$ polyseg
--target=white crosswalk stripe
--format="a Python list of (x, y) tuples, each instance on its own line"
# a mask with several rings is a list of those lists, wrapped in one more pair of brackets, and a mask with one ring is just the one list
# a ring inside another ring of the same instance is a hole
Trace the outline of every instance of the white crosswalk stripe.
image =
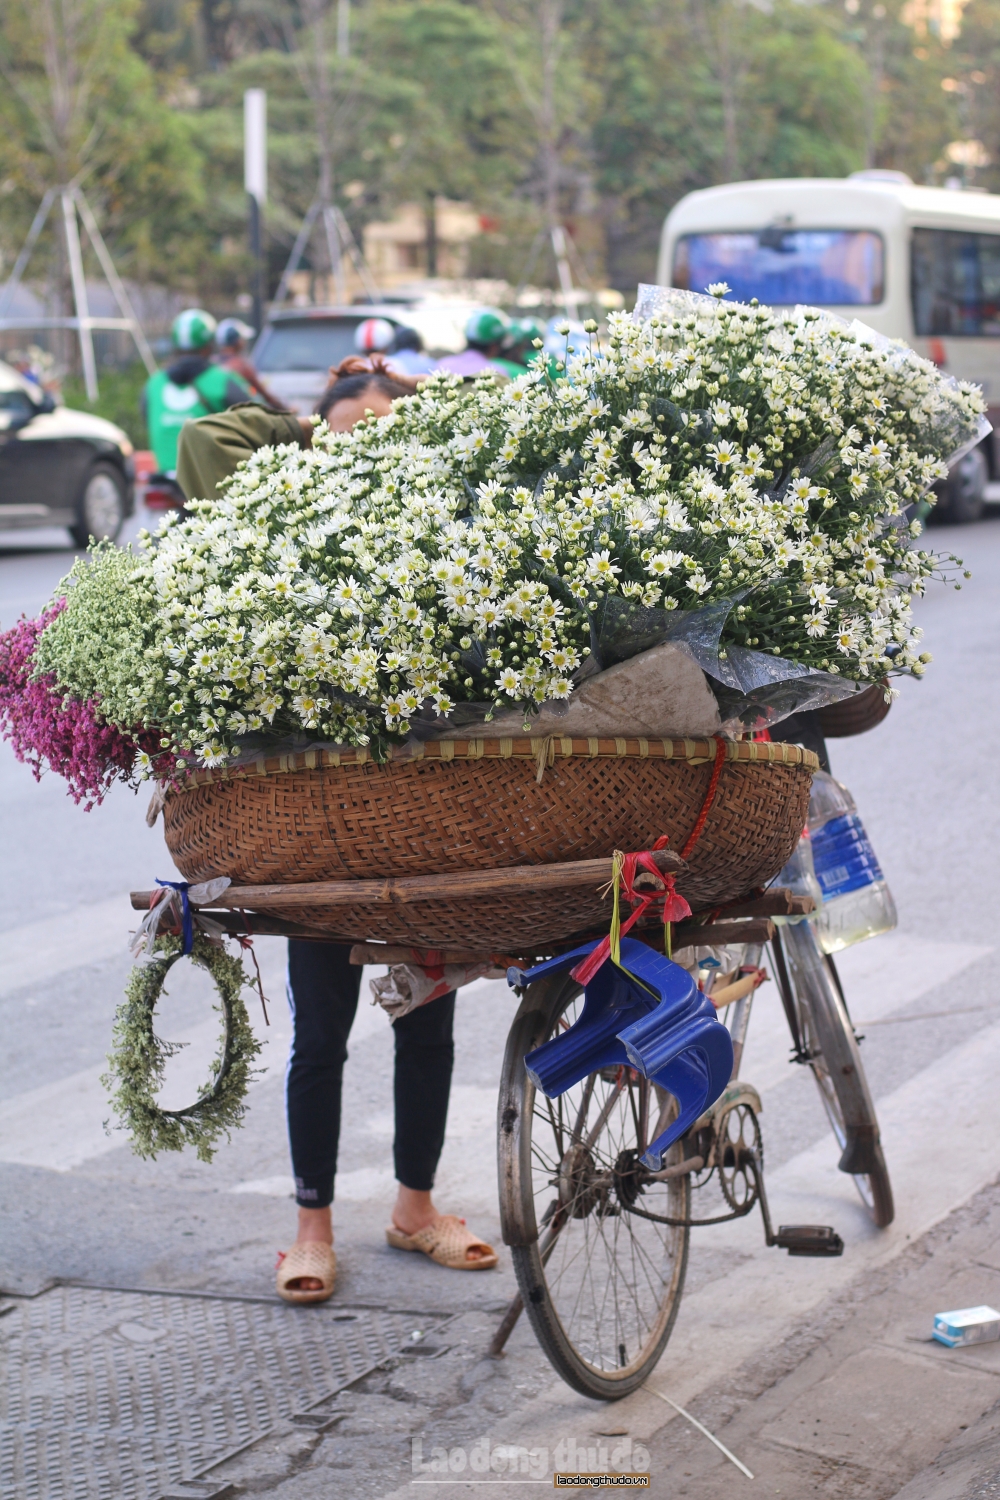
[(127, 952), (129, 933), (137, 926), (140, 916), (131, 911), (127, 893), (101, 902), (77, 906), (64, 914), (24, 924), (0, 934), (0, 998), (24, 987), (48, 982), (65, 972)]

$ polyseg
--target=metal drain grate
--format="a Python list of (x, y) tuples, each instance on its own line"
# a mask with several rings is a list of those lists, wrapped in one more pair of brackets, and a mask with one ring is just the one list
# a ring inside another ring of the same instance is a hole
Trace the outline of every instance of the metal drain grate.
[(4, 1500), (156, 1500), (165, 1488), (191, 1476), (362, 1374), (398, 1349), (414, 1327), (413, 1315), (329, 1306), (300, 1309), (280, 1305), (172, 1295), (59, 1287), (19, 1306), (0, 1322), (0, 1497)]

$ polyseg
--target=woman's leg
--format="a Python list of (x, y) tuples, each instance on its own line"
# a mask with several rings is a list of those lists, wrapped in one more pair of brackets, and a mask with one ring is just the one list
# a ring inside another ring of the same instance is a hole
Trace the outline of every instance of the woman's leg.
[(362, 968), (349, 964), (349, 945), (299, 940), (289, 940), (288, 988), (293, 1020), (293, 1039), (286, 1077), (286, 1106), (291, 1153), (299, 1215), (297, 1242), (318, 1241), (332, 1244), (331, 1207), (340, 1131), (342, 1073), (347, 1054), (347, 1040), (357, 1008)]
[(454, 990), (405, 1015), (394, 1023), (395, 1059), (394, 1086), (395, 1122), (394, 1160), (396, 1179), (407, 1188), (428, 1194), (433, 1187), (434, 1177), (444, 1142), (454, 1057), (453, 1026), (456, 995)]
[(440, 1217), (431, 1200), (434, 1178), (444, 1141), (454, 1056), (453, 1035), (455, 992), (450, 992), (400, 1018), (394, 1024), (395, 1052), (394, 1098), (395, 1106), (394, 1166), (399, 1186), (393, 1217), (396, 1227), (411, 1235)]
[[(434, 1177), (444, 1142), (454, 1056), (453, 1035), (455, 992), (451, 992), (395, 1021), (395, 1122), (394, 1163), (399, 1187), (392, 1217), (395, 1227), (412, 1236), (442, 1218), (432, 1200)], [(494, 1254), (489, 1246), (482, 1242), (465, 1249), (466, 1260), (477, 1261)]]

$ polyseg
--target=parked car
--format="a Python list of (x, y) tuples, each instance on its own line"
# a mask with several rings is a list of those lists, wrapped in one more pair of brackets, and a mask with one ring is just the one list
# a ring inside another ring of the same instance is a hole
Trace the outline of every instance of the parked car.
[(91, 414), (56, 405), (50, 395), (0, 360), (0, 532), (42, 526), (66, 526), (77, 544), (85, 547), (90, 537), (114, 539), (134, 507), (134, 476), (133, 447), (125, 432), (110, 422)]
[(326, 385), (329, 368), (356, 351), (355, 332), (361, 322), (374, 317), (384, 318), (394, 325), (418, 329), (428, 353), (435, 357), (465, 348), (464, 324), (475, 303), (443, 300), (439, 302), (404, 303), (398, 302), (349, 306), (281, 309), (272, 313), (255, 344), (252, 354), (253, 364), (273, 392), (290, 409), (304, 416), (313, 411)]
[(952, 375), (981, 384), (995, 432), (953, 466), (937, 507), (942, 519), (959, 522), (977, 518), (986, 502), (1000, 501), (1000, 195), (918, 186), (902, 173), (875, 169), (843, 179), (789, 179), (734, 183), (693, 192), (677, 202), (664, 224), (658, 269), (658, 283), (702, 292), (710, 282), (726, 281), (736, 299), (781, 306), (802, 303), (829, 307), (850, 320), (855, 317), (882, 334), (904, 341)]

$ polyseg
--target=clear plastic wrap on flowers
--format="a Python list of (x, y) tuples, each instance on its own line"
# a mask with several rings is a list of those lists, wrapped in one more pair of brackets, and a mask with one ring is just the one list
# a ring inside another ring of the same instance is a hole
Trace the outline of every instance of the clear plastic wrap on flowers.
[[(735, 599), (683, 613), (630, 607), (631, 601), (608, 600), (600, 612), (600, 625), (592, 616), (592, 648), (583, 672), (577, 674), (576, 698), (584, 686), (591, 689), (607, 669), (633, 662), (665, 644), (674, 645), (702, 671), (714, 702), (714, 712), (706, 716), (704, 704), (687, 713), (666, 708), (658, 721), (655, 717), (657, 683), (643, 677), (644, 708), (636, 713), (627, 670), (617, 675), (621, 712), (613, 713), (614, 693), (609, 691), (599, 717), (588, 723), (583, 713), (574, 713), (575, 701), (543, 705), (537, 713), (499, 713), (489, 702), (458, 704), (449, 716), (435, 714), (430, 704), (410, 720), (411, 737), (420, 740), (459, 738), (466, 734), (491, 735), (568, 733), (679, 737), (713, 734), (737, 736), (770, 728), (791, 715), (838, 702), (870, 686), (760, 652), (732, 646), (720, 653), (720, 634)], [(663, 690), (668, 691), (677, 674), (675, 661), (662, 662)]]
[(836, 702), (859, 691), (859, 683), (759, 651), (730, 645), (723, 649), (720, 638), (731, 611), (748, 597), (748, 590), (703, 608), (687, 612), (646, 609), (630, 600), (608, 599), (592, 619), (593, 653), (604, 667), (627, 660), (661, 642), (671, 641), (682, 648), (705, 674), (719, 707), (722, 733), (738, 734), (763, 729), (790, 715)]

